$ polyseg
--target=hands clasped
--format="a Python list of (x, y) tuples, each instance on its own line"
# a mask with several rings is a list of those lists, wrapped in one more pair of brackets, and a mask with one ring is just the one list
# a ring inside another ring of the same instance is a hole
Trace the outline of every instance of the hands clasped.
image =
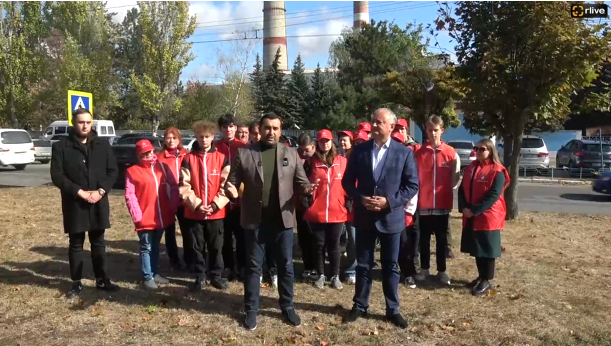
[(373, 196), (371, 197), (363, 197), (362, 199), (362, 203), (365, 207), (367, 210), (379, 212), (383, 209), (388, 208), (389, 206), (387, 199), (385, 197), (377, 196)]
[(102, 195), (98, 192), (100, 191), (89, 191), (81, 190), (78, 195), (81, 198), (87, 201), (88, 203), (93, 204), (97, 203), (102, 197)]

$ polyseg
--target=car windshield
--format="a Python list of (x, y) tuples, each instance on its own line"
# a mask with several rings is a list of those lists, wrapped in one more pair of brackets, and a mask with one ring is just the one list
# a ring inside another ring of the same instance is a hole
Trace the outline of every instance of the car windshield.
[(182, 144), (185, 145), (189, 145), (193, 139), (188, 138), (186, 139), (182, 139)]
[(535, 148), (540, 148), (544, 147), (544, 143), (542, 139), (540, 138), (523, 138), (522, 148), (532, 149)]
[[(601, 149), (601, 145), (599, 144), (584, 144), (583, 149), (583, 151), (588, 151), (599, 152)], [(605, 152), (610, 152), (611, 150), (611, 145), (607, 144), (602, 144), (602, 151)]]
[(51, 147), (51, 143), (50, 141), (42, 140), (37, 140), (39, 141), (34, 141), (33, 143), (35, 147)]
[(455, 149), (467, 149), (472, 150), (473, 148), (473, 144), (469, 142), (448, 142), (447, 144)]
[(67, 136), (60, 135), (56, 135), (52, 137), (51, 136), (51, 140), (60, 140), (65, 137)]
[(30, 143), (32, 142), (31, 138), (27, 132), (17, 131), (6, 131), (1, 133), (1, 137), (3, 145), (4, 144), (21, 144)]

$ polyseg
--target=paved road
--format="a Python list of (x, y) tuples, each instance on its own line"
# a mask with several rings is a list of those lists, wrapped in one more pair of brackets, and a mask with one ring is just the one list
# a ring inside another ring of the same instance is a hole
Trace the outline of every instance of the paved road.
[[(520, 183), (518, 190), (518, 198), (519, 206), (521, 211), (556, 212), (590, 214), (604, 214), (611, 215), (611, 197), (609, 197), (592, 192), (590, 186), (566, 186), (546, 184), (528, 183)], [(0, 168), (0, 186), (41, 186), (52, 183), (49, 174), (49, 164), (44, 165), (36, 163), (26, 167), (25, 171), (15, 171), (12, 167)]]

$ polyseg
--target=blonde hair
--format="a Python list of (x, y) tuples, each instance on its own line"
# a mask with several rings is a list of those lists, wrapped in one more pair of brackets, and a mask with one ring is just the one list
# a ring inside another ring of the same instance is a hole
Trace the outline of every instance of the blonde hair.
[(493, 142), (489, 139), (481, 139), (481, 140), (477, 142), (476, 146), (484, 146), (488, 149), (489, 153), (489, 159), (490, 159), (495, 163), (502, 165), (500, 160), (499, 157), (498, 152)]
[(198, 133), (210, 134), (214, 135), (217, 131), (218, 128), (217, 125), (209, 121), (201, 120), (195, 122), (192, 127), (193, 131), (195, 135), (200, 134)]
[(442, 118), (437, 115), (432, 115), (428, 117), (425, 123), (425, 127), (429, 125), (434, 126), (432, 127), (439, 126), (442, 128), (444, 128), (444, 122)]

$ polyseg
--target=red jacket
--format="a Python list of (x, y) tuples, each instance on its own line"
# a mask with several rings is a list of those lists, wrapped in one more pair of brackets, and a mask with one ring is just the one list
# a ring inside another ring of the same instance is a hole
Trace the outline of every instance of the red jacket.
[[(222, 185), (226, 179), (229, 169), (229, 162), (226, 156), (218, 151), (212, 146), (208, 152), (201, 150), (197, 142), (195, 142), (190, 153), (187, 154), (183, 160), (181, 168), (180, 193), (182, 199), (187, 207), (184, 212), (186, 218), (198, 220), (212, 220), (224, 218), (226, 213), (225, 208), (230, 199), (219, 193)], [(195, 210), (202, 206), (210, 206), (213, 202), (219, 209), (211, 215), (208, 216)]]
[[(491, 187), (497, 174), (504, 174), (505, 178), (504, 191), (510, 182), (510, 178), (506, 169), (501, 165), (490, 161), (482, 165), (477, 161), (473, 161), (465, 170), (462, 181), (462, 186), (465, 198), (468, 205), (475, 205), (481, 202)], [(504, 194), (502, 193), (500, 197), (492, 206), (481, 214), (473, 217), (473, 231), (487, 231), (502, 230), (505, 224), (506, 208)], [(463, 227), (465, 227), (468, 219), (463, 215)]]
[(135, 226), (135, 231), (162, 229), (174, 223), (175, 216), (179, 201), (178, 188), (177, 182), (169, 167), (161, 162), (146, 163), (142, 162), (127, 169), (126, 176), (125, 198), (127, 206)]
[[(247, 147), (248, 145), (236, 138), (231, 141), (229, 141), (229, 144), (225, 143), (222, 139), (214, 142), (214, 146), (218, 152), (224, 154), (227, 158), (230, 166), (232, 164), (233, 160), (236, 156), (239, 148)], [(235, 208), (240, 207), (241, 203), (240, 204), (240, 199), (237, 199), (235, 203), (230, 203), (229, 208)]]
[[(161, 149), (163, 150), (157, 153), (158, 161), (166, 164), (174, 175), (176, 181), (178, 182), (180, 179), (180, 175), (182, 162), (184, 158), (188, 152), (184, 149), (177, 151), (175, 155), (170, 154), (167, 149)], [(182, 200), (179, 204), (183, 205)]]
[(419, 186), (418, 210), (430, 210), (434, 209), (451, 210), (453, 206), (454, 171), (457, 155), (456, 151), (451, 147), (442, 142), (440, 146), (435, 149), (427, 142), (414, 153), (418, 168)]
[(347, 163), (346, 158), (338, 155), (334, 160), (332, 166), (328, 167), (316, 157), (312, 157), (309, 179), (312, 183), (319, 179), (318, 187), (314, 192), (312, 198), (314, 203), (304, 212), (304, 219), (310, 222), (317, 223), (342, 223), (347, 221), (347, 210), (345, 204), (346, 194), (342, 187), (341, 182)]

